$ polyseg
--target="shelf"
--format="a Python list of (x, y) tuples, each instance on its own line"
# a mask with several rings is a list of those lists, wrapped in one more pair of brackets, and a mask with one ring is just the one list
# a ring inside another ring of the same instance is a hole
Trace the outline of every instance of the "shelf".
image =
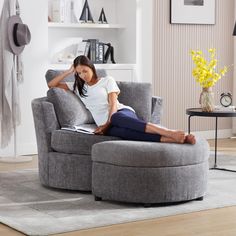
[[(96, 69), (100, 69), (113, 70), (134, 70), (136, 68), (136, 64), (94, 64)], [(51, 69), (55, 69), (62, 70), (69, 69), (71, 64), (49, 64), (49, 68)]]
[(65, 23), (49, 22), (48, 25), (49, 28), (76, 28), (93, 29), (123, 29), (125, 28), (124, 25), (116, 24), (107, 24), (89, 23)]

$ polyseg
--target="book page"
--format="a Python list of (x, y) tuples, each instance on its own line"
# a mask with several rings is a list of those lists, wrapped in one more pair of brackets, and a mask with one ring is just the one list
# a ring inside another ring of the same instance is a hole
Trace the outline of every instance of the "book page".
[(94, 134), (94, 132), (97, 127), (95, 124), (84, 124), (80, 125), (76, 125), (72, 127), (63, 127), (60, 129), (67, 130), (77, 132), (89, 134)]

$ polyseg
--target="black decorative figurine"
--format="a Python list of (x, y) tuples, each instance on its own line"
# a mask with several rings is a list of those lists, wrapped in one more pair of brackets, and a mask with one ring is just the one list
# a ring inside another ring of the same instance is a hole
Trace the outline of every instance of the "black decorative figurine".
[(117, 64), (116, 63), (114, 59), (114, 47), (109, 43), (103, 43), (105, 44), (103, 45), (108, 47), (104, 55), (104, 63), (107, 63), (109, 58), (109, 56), (111, 61), (113, 64)]
[(103, 7), (102, 9), (98, 20), (98, 22), (104, 24), (108, 24), (104, 11)]
[(79, 19), (81, 21), (86, 22), (84, 23), (90, 22), (94, 23), (94, 22), (89, 6), (87, 0), (85, 0), (85, 1), (81, 15)]

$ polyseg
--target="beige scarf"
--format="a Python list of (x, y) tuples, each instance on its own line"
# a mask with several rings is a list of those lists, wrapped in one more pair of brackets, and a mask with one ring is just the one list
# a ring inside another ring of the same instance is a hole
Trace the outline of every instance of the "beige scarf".
[(21, 57), (17, 57), (10, 52), (10, 49), (7, 34), (7, 26), (8, 18), (13, 15), (19, 14), (19, 7), (18, 0), (5, 0), (3, 6), (0, 21), (0, 147), (2, 148), (6, 147), (9, 143), (16, 127), (16, 126), (20, 124), (20, 111), (19, 94), (18, 90), (19, 82), (23, 80), (23, 70)]

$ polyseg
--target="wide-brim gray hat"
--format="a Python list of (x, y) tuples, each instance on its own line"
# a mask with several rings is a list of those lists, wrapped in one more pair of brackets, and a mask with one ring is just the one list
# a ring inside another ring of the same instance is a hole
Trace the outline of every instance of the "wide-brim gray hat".
[(8, 37), (9, 41), (10, 49), (13, 54), (18, 55), (24, 50), (25, 45), (29, 44), (29, 43), (31, 39), (31, 34), (29, 29), (27, 25), (22, 22), (21, 18), (17, 15), (12, 15), (14, 16), (9, 17), (7, 31), (8, 29)]

